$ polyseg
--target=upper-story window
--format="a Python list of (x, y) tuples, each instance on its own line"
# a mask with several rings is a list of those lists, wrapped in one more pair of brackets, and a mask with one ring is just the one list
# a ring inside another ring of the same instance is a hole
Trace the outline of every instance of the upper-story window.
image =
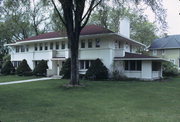
[(59, 48), (59, 42), (56, 42), (56, 50), (60, 49)]
[(65, 49), (65, 42), (63, 40), (61, 43), (61, 49)]
[(37, 44), (35, 44), (34, 49), (36, 52), (38, 49), (38, 48)]
[(100, 46), (100, 39), (98, 37), (96, 40), (96, 47), (99, 48)]
[(53, 50), (53, 42), (51, 42), (50, 45), (50, 49)]
[(43, 50), (43, 44), (41, 42), (39, 45), (39, 50)]
[(162, 55), (166, 54), (165, 53), (165, 50), (163, 48), (162, 50)]
[(157, 50), (153, 50), (153, 54), (154, 56), (157, 55)]
[(130, 52), (133, 52), (133, 48), (131, 44), (130, 47)]
[(19, 46), (16, 46), (15, 49), (18, 54), (19, 51)]
[(45, 43), (45, 50), (48, 50), (48, 43)]
[(30, 51), (29, 50), (29, 45), (26, 45), (26, 52)]
[(21, 46), (21, 52), (25, 52), (25, 46)]
[(85, 40), (81, 40), (81, 48), (85, 48)]
[(118, 47), (118, 41), (116, 40), (114, 44), (115, 45), (115, 49), (119, 48)]
[(88, 42), (88, 48), (92, 48), (92, 39), (89, 39)]
[(119, 40), (118, 43), (119, 48), (121, 48), (121, 42)]

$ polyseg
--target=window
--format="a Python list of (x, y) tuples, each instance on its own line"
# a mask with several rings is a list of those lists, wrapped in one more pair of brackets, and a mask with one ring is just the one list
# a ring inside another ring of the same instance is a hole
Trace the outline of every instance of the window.
[(48, 43), (45, 43), (45, 50), (48, 50)]
[(94, 61), (92, 60), (80, 60), (80, 69), (88, 69), (92, 63)]
[(170, 59), (169, 61), (173, 63), (174, 65), (175, 63), (175, 59)]
[(100, 47), (100, 39), (96, 39), (96, 47)]
[(81, 40), (81, 48), (85, 48), (85, 40)]
[(119, 42), (118, 46), (119, 44), (119, 48), (121, 48), (121, 42), (119, 40), (118, 44)]
[(38, 65), (40, 61), (34, 61), (34, 68)]
[(60, 49), (59, 48), (59, 42), (56, 42), (56, 50)]
[(51, 42), (50, 45), (50, 49), (53, 50), (53, 42)]
[(20, 65), (21, 61), (12, 61), (13, 66), (16, 68)]
[(159, 71), (161, 68), (161, 63), (159, 62), (154, 62), (153, 60), (152, 65), (152, 71)]
[(37, 44), (35, 44), (34, 50), (37, 51), (38, 49)]
[(119, 48), (118, 47), (118, 41), (116, 39), (115, 44), (115, 49)]
[(21, 46), (21, 52), (25, 52), (25, 46)]
[(134, 51), (132, 50), (133, 48), (131, 44), (130, 47), (130, 52)]
[(19, 46), (16, 46), (16, 53), (20, 52), (19, 51)]
[(29, 50), (29, 45), (26, 45), (26, 52), (30, 51)]
[(43, 46), (41, 42), (39, 45), (39, 50), (43, 50)]
[(132, 60), (130, 61), (125, 61), (125, 70), (136, 71), (141, 71), (142, 67), (141, 69), (142, 65), (141, 67), (142, 62), (137, 60)]
[(65, 49), (65, 42), (63, 40), (61, 43), (61, 49)]
[(88, 48), (92, 48), (92, 39), (89, 39), (88, 42)]
[(153, 50), (153, 55), (156, 56), (157, 54), (157, 50)]
[(162, 55), (166, 54), (165, 53), (165, 50), (164, 49), (160, 50), (162, 51)]

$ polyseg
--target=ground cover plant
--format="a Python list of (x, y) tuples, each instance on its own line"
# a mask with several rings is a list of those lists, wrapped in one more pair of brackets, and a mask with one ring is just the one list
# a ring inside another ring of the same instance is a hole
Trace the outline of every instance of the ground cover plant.
[(54, 80), (34, 82), (28, 83), (16, 84), (4, 86), (0, 86), (0, 120), (3, 122), (10, 122), (14, 121), (27, 122), (29, 121), (38, 122), (42, 121), (47, 122), (91, 122), (122, 122), (178, 122), (180, 119), (180, 86), (180, 78), (176, 78), (161, 82), (141, 82), (133, 81), (129, 82), (121, 81), (81, 81), (81, 83), (86, 85), (86, 87), (72, 88), (66, 88), (62, 86), (69, 81), (65, 80)]

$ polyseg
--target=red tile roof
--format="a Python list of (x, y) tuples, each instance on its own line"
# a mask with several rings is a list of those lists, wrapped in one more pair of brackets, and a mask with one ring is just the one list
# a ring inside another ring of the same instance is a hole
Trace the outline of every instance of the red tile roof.
[(117, 59), (122, 58), (120, 59), (127, 58), (137, 58), (135, 59), (140, 58), (160, 58), (158, 57), (150, 56), (141, 54), (137, 54), (133, 53), (125, 52), (125, 56), (123, 57), (115, 57), (116, 59), (119, 58)]
[[(80, 35), (88, 35), (97, 34), (110, 33), (114, 33), (108, 29), (104, 28), (100, 26), (94, 25), (88, 25), (84, 27), (81, 32)], [(47, 33), (41, 34), (40, 35), (32, 37), (22, 40), (19, 41), (26, 41), (35, 40), (44, 39), (55, 38), (62, 37), (66, 37), (66, 32), (51, 32)]]

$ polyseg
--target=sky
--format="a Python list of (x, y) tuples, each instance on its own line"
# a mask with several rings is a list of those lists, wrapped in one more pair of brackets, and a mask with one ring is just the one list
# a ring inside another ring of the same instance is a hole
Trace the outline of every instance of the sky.
[(180, 10), (180, 1), (178, 0), (163, 0), (163, 4), (165, 9), (167, 9), (167, 17), (168, 29), (167, 31), (168, 35), (180, 34), (180, 14), (179, 16)]

